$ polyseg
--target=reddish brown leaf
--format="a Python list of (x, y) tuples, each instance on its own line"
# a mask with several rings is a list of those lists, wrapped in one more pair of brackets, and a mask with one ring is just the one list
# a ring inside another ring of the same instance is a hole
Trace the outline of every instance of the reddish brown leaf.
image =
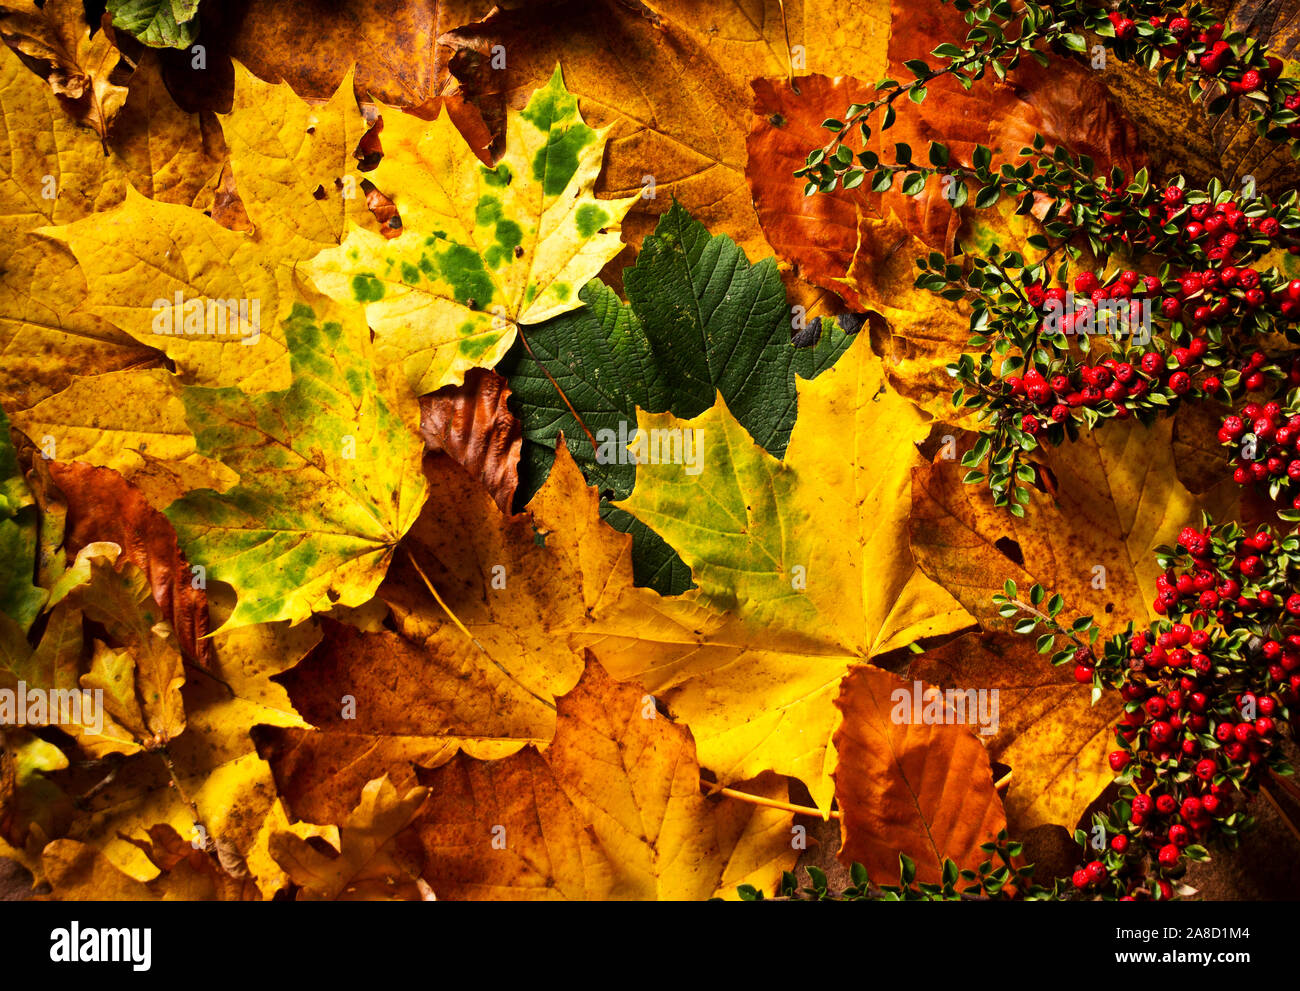
[(174, 530), (165, 516), (149, 505), (142, 493), (113, 470), (84, 464), (53, 461), (49, 464), (51, 475), (68, 503), (64, 550), (70, 558), (91, 541), (110, 541), (121, 545), (124, 559), (132, 562), (147, 575), (155, 602), (170, 618), (180, 646), (187, 656), (206, 665), (215, 658), (210, 641), (203, 639), (209, 631), (208, 605), (205, 590), (193, 586), (193, 573), (179, 547)]
[(875, 884), (897, 884), (900, 851), (915, 860), (918, 882), (939, 882), (944, 858), (952, 859), (960, 869), (973, 869), (984, 857), (979, 845), (991, 840), (1007, 825), (1002, 805), (994, 787), (987, 751), (967, 725), (907, 723), (893, 719), (896, 702), (890, 697), (896, 690), (916, 688), (881, 669), (863, 665), (854, 668), (842, 683), (837, 704), (844, 719), (833, 740), (840, 759), (835, 773), (836, 797), (843, 815), (840, 860), (862, 862)]
[(445, 388), (421, 398), (421, 434), (431, 452), (444, 451), (484, 484), (503, 513), (509, 514), (518, 479), (518, 468), (522, 439), (522, 425), (508, 409), (507, 402), (510, 392), (505, 379), (493, 371), (472, 368), (466, 375), (464, 385)]

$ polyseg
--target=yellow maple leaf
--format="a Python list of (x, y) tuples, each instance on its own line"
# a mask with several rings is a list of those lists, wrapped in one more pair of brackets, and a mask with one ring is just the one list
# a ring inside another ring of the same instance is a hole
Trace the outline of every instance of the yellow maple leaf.
[(691, 421), (639, 412), (639, 426), (648, 438), (678, 437), (700, 446), (690, 465), (651, 462), (640, 466), (634, 494), (618, 505), (644, 521), (669, 542), (690, 566), (698, 589), (676, 599), (661, 599), (636, 589), (595, 617), (594, 632), (580, 638), (617, 677), (640, 679), (692, 728), (704, 763), (726, 784), (771, 769), (803, 779), (820, 807), (830, 803), (834, 757), (831, 736), (839, 720), (833, 702), (848, 667), (924, 637), (950, 632), (973, 622), (956, 600), (918, 571), (905, 545), (911, 500), (910, 470), (923, 464), (914, 445), (929, 429), (920, 412), (884, 386), (884, 372), (863, 336), (828, 372), (798, 383), (799, 414), (784, 461), (778, 461), (754, 444), (721, 403)]
[(535, 91), (526, 108), (508, 116), (506, 152), (493, 170), (481, 165), (445, 112), (431, 123), (388, 109), (382, 136), (385, 154), (373, 175), (375, 184), (394, 198), (402, 216), (403, 233), (392, 241), (365, 227), (353, 226), (342, 246), (322, 252), (306, 266), (322, 289), (335, 298), (364, 304), (381, 361), (401, 366), (417, 394), (460, 383), (467, 368), (494, 365), (514, 342), (516, 325), (536, 323), (580, 306), (577, 291), (623, 248), (618, 225), (635, 199), (598, 200), (591, 191), (601, 166), (607, 134), (585, 125), (557, 67), (547, 85)]

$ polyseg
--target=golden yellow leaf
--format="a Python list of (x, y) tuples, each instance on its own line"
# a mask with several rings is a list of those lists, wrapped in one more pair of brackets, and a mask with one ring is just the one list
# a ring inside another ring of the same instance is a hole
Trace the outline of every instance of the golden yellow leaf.
[(596, 615), (595, 631), (582, 637), (616, 678), (641, 680), (693, 729), (703, 762), (725, 784), (770, 769), (803, 779), (822, 808), (830, 802), (834, 756), (830, 738), (839, 719), (832, 703), (848, 667), (926, 636), (948, 633), (972, 622), (958, 602), (918, 571), (904, 544), (911, 501), (909, 470), (922, 463), (914, 445), (928, 430), (921, 413), (885, 387), (883, 370), (863, 337), (855, 341), (838, 363), (815, 379), (798, 381), (799, 413), (784, 462), (774, 459), (751, 441), (721, 402), (692, 421), (639, 413), (641, 431), (693, 431), (699, 449), (690, 464), (642, 464), (633, 496), (619, 505), (655, 529), (683, 556), (699, 589), (665, 601), (638, 589)]
[[(723, 798), (702, 797), (691, 733), (656, 711), (653, 700), (634, 684), (617, 684), (592, 662), (577, 687), (560, 701), (555, 741), (540, 757), (531, 748), (499, 762), (483, 763), (462, 757), (424, 776), (432, 794), (419, 822), (419, 836), (427, 854), (426, 877), (441, 897), (486, 899), (700, 899), (717, 896), (734, 898), (736, 886), (747, 883), (770, 889), (794, 860), (790, 813)], [(759, 796), (785, 799), (784, 783), (772, 774), (746, 788)]]
[(221, 118), (234, 178), (258, 241), (264, 250), (283, 250), (295, 257), (308, 258), (323, 247), (339, 245), (348, 213), (365, 207), (354, 153), (366, 127), (352, 95), (352, 74), (348, 72), (327, 104), (307, 104), (285, 83), (274, 85), (262, 81), (237, 62), (232, 111)]
[(1065, 597), (1067, 615), (1093, 615), (1105, 637), (1115, 633), (1131, 619), (1158, 618), (1150, 608), (1160, 568), (1153, 552), (1158, 545), (1175, 543), (1179, 529), (1198, 519), (1202, 507), (1231, 516), (1237, 494), (1220, 485), (1202, 497), (1193, 496), (1178, 480), (1173, 465), (1172, 420), (1166, 417), (1149, 428), (1134, 421), (1113, 421), (1074, 442), (1046, 452), (1051, 491), (1032, 490), (1024, 520), (994, 506), (986, 487), (961, 483), (966, 470), (955, 460), (940, 460), (914, 470), (911, 546), (920, 569), (950, 591), (988, 629), (1008, 629), (1009, 623), (997, 616), (992, 598), (1009, 578), (1026, 587), (1036, 582)]
[(48, 448), (48, 440), (53, 440), (52, 455), (60, 461), (79, 462), (111, 468), (142, 489), (152, 506), (161, 510), (190, 488), (210, 488), (225, 492), (239, 477), (216, 459), (198, 455), (174, 375), (161, 368), (76, 377), (65, 390), (12, 417), (10, 422)]
[(114, 165), (124, 173), (137, 191), (155, 200), (189, 206), (202, 210), (211, 209), (224, 154), (217, 127), (203, 127), (199, 115), (184, 112), (173, 101), (164, 83), (157, 54), (146, 49), (131, 79), (130, 92), (109, 136)]
[[(597, 126), (612, 126), (607, 166), (596, 192), (609, 197), (641, 196), (625, 224), (626, 239), (637, 246), (675, 199), (713, 232), (730, 234), (754, 262), (771, 254), (756, 219), (744, 175), (751, 102), (750, 81), (757, 77), (817, 72), (833, 76), (852, 73), (874, 80), (884, 76), (890, 28), (889, 0), (755, 0), (743, 3), (701, 3), (691, 0), (630, 4), (610, 0), (590, 0), (577, 6), (570, 17), (558, 18), (543, 6), (525, 4), (445, 36), (460, 51), (451, 68), (492, 125), (500, 121), (508, 107), (520, 107), (530, 91), (545, 82), (557, 61), (563, 64), (569, 89), (579, 98), (584, 115)], [(492, 46), (500, 43), (509, 54), (504, 67), (492, 65)]]

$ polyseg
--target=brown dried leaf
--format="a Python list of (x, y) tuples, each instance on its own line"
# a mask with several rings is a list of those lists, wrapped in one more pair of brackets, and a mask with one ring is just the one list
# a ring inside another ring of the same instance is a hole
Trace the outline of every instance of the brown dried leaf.
[(194, 573), (180, 550), (173, 527), (163, 514), (149, 505), (141, 491), (112, 469), (56, 461), (50, 463), (51, 475), (68, 503), (65, 550), (71, 556), (93, 541), (110, 541), (123, 547), (122, 560), (130, 561), (146, 574), (154, 600), (171, 622), (178, 642), (186, 656), (208, 666), (213, 660), (213, 647), (206, 637), (210, 629), (206, 594), (203, 587), (194, 587)]
[(518, 481), (518, 465), (522, 441), (522, 424), (508, 409), (507, 400), (511, 393), (506, 379), (492, 371), (478, 368), (469, 370), (463, 385), (446, 387), (420, 399), (421, 415), (420, 432), (431, 452), (446, 452), (474, 477), (482, 481), (503, 513), (509, 513)]

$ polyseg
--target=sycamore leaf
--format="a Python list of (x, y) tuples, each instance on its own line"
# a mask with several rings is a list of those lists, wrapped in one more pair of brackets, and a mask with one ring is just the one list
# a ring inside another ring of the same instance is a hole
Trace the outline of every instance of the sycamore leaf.
[(589, 128), (578, 113), (577, 101), (565, 90), (558, 65), (547, 85), (537, 90), (524, 110), (510, 115), (506, 151), (494, 170), (481, 165), (444, 113), (430, 123), (395, 111), (386, 114), (383, 133), (384, 157), (372, 175), (374, 184), (393, 197), (401, 212), (404, 233), (394, 240), (355, 224), (343, 245), (320, 253), (306, 268), (332, 298), (363, 303), (381, 361), (402, 366), (417, 394), (460, 383), (467, 368), (494, 365), (513, 343), (516, 325), (536, 323), (581, 305), (577, 291), (622, 249), (618, 225), (633, 199), (598, 201), (591, 192), (604, 152), (606, 133)]
[(86, 297), (86, 281), (69, 249), (56, 241), (30, 234), (19, 235), (0, 272), (0, 345), (6, 356), (0, 367), (0, 387), (7, 410), (23, 410), (67, 387), (77, 373), (88, 374), (161, 364), (162, 353), (120, 331), (103, 317), (80, 308)]
[(159, 201), (191, 206), (201, 210), (211, 209), (224, 155), (216, 135), (205, 134), (198, 114), (186, 113), (172, 100), (164, 81), (158, 54), (145, 52), (131, 78), (129, 96), (110, 133), (110, 148), (116, 165), (124, 171), (132, 185), (144, 195)]
[(289, 378), (287, 347), (275, 319), (281, 310), (282, 295), (277, 273), (278, 256), (265, 252), (248, 236), (227, 230), (193, 208), (149, 200), (130, 188), (122, 205), (59, 228), (46, 228), (44, 232), (65, 242), (76, 257), (89, 288), (84, 310), (104, 319), (147, 346), (161, 348), (191, 379), (205, 385), (238, 385), (250, 391), (285, 387)]
[[(426, 776), (432, 797), (418, 825), (421, 842), (428, 853), (426, 875), (439, 897), (448, 900), (557, 900), (594, 901), (610, 898), (616, 868), (561, 787), (547, 759), (531, 747), (503, 760), (481, 761), (462, 754)], [(505, 848), (493, 848), (495, 828)]]
[(0, 365), (0, 392), (6, 410), (24, 409), (66, 386), (76, 371), (83, 374), (149, 364), (159, 353), (132, 340), (101, 317), (79, 308), (86, 294), (85, 280), (68, 248), (53, 241), (25, 233), (45, 224), (65, 224), (122, 200), (127, 185), (91, 131), (75, 125), (52, 92), (6, 45), (0, 45), (0, 113), (5, 125), (0, 135), (0, 233), (8, 248), (0, 274), (0, 347), (6, 358)]
[[(630, 540), (600, 523), (597, 494), (586, 486), (571, 458), (562, 449), (550, 478), (524, 514), (506, 515), (464, 469), (444, 455), (425, 460), (430, 496), (379, 592), (393, 611), (394, 632), (357, 633), (327, 624), (329, 639), (284, 681), (294, 705), (316, 730), (257, 730), (259, 750), (273, 766), (281, 792), (295, 816), (315, 821), (339, 821), (367, 780), (387, 773), (398, 787), (410, 786), (410, 763), (432, 768), (463, 750), (475, 758), (492, 759), (512, 754), (525, 744), (546, 745), (555, 733), (555, 698), (571, 690), (583, 671), (582, 657), (568, 645), (569, 636), (585, 627), (592, 612), (631, 585)], [(446, 606), (446, 611), (424, 585), (426, 576)], [(338, 704), (344, 694), (355, 700), (346, 711)]]
[(199, 0), (108, 0), (107, 7), (113, 19), (114, 26), (131, 34), (146, 45), (157, 48), (188, 48), (197, 37)]
[(833, 739), (840, 759), (835, 772), (836, 795), (842, 814), (841, 861), (862, 863), (872, 878), (883, 879), (897, 875), (899, 854), (907, 854), (915, 863), (918, 882), (939, 883), (945, 858), (953, 860), (960, 869), (975, 869), (985, 856), (979, 845), (993, 839), (1007, 824), (992, 778), (988, 754), (968, 726), (924, 723), (912, 720), (913, 686), (884, 671), (863, 664), (853, 669), (843, 681), (836, 704), (844, 718)]
[(704, 764), (725, 784), (771, 769), (803, 779), (820, 807), (830, 803), (834, 759), (830, 738), (839, 719), (832, 703), (848, 667), (925, 636), (954, 631), (971, 620), (952, 597), (919, 573), (903, 543), (911, 500), (908, 467), (921, 464), (913, 443), (926, 434), (927, 424), (909, 403), (884, 389), (882, 369), (861, 337), (830, 371), (798, 385), (800, 409), (785, 460), (778, 461), (753, 443), (721, 402), (693, 421), (640, 414), (644, 431), (690, 431), (699, 450), (691, 472), (686, 464), (643, 464), (634, 493), (622, 506), (665, 536), (690, 566), (699, 590), (675, 600), (627, 594), (598, 616), (593, 633), (582, 638), (616, 678), (641, 680), (691, 726)]
[[(541, 757), (529, 749), (502, 761), (486, 764), (460, 759), (424, 776), (432, 796), (419, 821), (419, 835), (427, 855), (426, 875), (437, 892), (454, 898), (511, 899), (589, 898), (693, 900), (734, 896), (739, 883), (770, 889), (796, 857), (790, 842), (791, 813), (727, 799), (713, 801), (701, 796), (699, 772), (690, 731), (655, 712), (654, 703), (636, 684), (617, 685), (596, 665), (590, 662), (580, 683), (560, 701), (555, 741)], [(785, 787), (773, 774), (747, 788), (762, 797), (784, 798)], [(498, 853), (492, 846), (497, 836), (506, 844)]]
[[(493, 127), (535, 87), (543, 84), (558, 61), (564, 63), (569, 89), (580, 99), (584, 115), (598, 126), (612, 126), (608, 160), (598, 194), (640, 197), (624, 226), (628, 242), (638, 245), (675, 198), (712, 231), (730, 235), (753, 260), (771, 253), (760, 231), (745, 180), (745, 134), (750, 122), (750, 82), (754, 77), (818, 72), (834, 75), (856, 73), (873, 81), (884, 74), (890, 29), (888, 0), (787, 0), (757, 4), (706, 4), (691, 0), (658, 0), (650, 4), (589, 0), (568, 8), (572, 16), (558, 17), (544, 5), (520, 4), (513, 10), (502, 9), (482, 23), (448, 33), (446, 40), (459, 50), (451, 69)], [(504, 67), (492, 61), (494, 44), (511, 53)]]
[(0, 409), (0, 562), (0, 611), (16, 622), (24, 632), (29, 629), (45, 602), (46, 592), (35, 584), (39, 523), (39, 515), (34, 498), (22, 474), (10, 435), (8, 419)]
[(138, 488), (150, 505), (160, 510), (194, 488), (229, 489), (239, 477), (218, 461), (196, 453), (194, 438), (187, 423), (176, 377), (163, 369), (145, 369), (75, 377), (67, 388), (12, 418), (14, 425), (42, 443), (42, 449), (64, 462), (76, 462), (112, 469)]
[[(118, 76), (119, 64), (125, 61), (110, 31), (101, 28), (92, 34), (83, 4), (78, 0), (47, 0), (41, 8), (29, 0), (7, 0), (0, 8), (0, 36), (20, 53), (48, 65), (48, 81), (52, 90), (76, 119), (95, 131), (104, 140), (111, 124), (127, 99), (127, 87)], [(123, 77), (129, 78), (132, 66), (126, 61)]]
[(0, 110), (6, 126), (0, 137), (0, 229), (8, 235), (46, 224), (66, 223), (122, 199), (125, 183), (112, 174), (100, 142), (89, 130), (79, 127), (66, 113), (49, 87), (30, 71), (8, 46), (0, 46)]
[(286, 84), (271, 85), (259, 79), (237, 62), (232, 111), (221, 118), (223, 133), (229, 146), (232, 173), (260, 244), (266, 248), (283, 245), (296, 257), (308, 257), (323, 246), (337, 246), (342, 239), (348, 211), (362, 208), (354, 153), (366, 127), (355, 106), (349, 73), (325, 105), (309, 105)]
[[(441, 100), (455, 96), (447, 65), (451, 52), (440, 37), (449, 30), (481, 19), (495, 5), (489, 0), (297, 0), (291, 4), (275, 0), (247, 0), (233, 17), (225, 17), (226, 11), (212, 11), (212, 24), (205, 23), (205, 32), (214, 27), (232, 55), (263, 79), (282, 79), (306, 98), (326, 99), (333, 94), (355, 60), (355, 90), (358, 100), (373, 99), (392, 106), (415, 107), (423, 117), (435, 114)], [(312, 37), (308, 45), (285, 45), (285, 38)]]
[(293, 383), (287, 390), (250, 397), (236, 388), (187, 388), (181, 396), (200, 453), (219, 459), (241, 476), (240, 484), (224, 493), (198, 489), (174, 503), (166, 510), (189, 560), (236, 588), (240, 601), (227, 623), (234, 627), (283, 619), (296, 623), (334, 605), (359, 606), (373, 596), (398, 541), (415, 520), (426, 494), (419, 468), (421, 444), (402, 423), (399, 403), (383, 394), (371, 368), (367, 334), (350, 311), (336, 316), (322, 305), (320, 315), (300, 301), (282, 327), (292, 362)]
[[(513, 729), (498, 735), (514, 739), (549, 740), (554, 730), (554, 699), (570, 690), (582, 673), (582, 658), (566, 643), (568, 634), (584, 627), (592, 613), (631, 585), (629, 539), (602, 525), (598, 514), (596, 493), (587, 487), (572, 460), (561, 453), (550, 479), (525, 514), (505, 516), (462, 469), (446, 458), (432, 459), (427, 466), (430, 489), (428, 505), (402, 544), (406, 553), (396, 562), (380, 593), (393, 609), (396, 628), (408, 638), (425, 643), (450, 669), (491, 691), (491, 722), (478, 715), (477, 723), (487, 728), (506, 724)], [(438, 591), (444, 604), (469, 634), (467, 638), (430, 594), (416, 566)], [(454, 702), (458, 708), (481, 704), (468, 693)]]
[(486, 486), (503, 513), (509, 513), (518, 483), (518, 465), (522, 442), (522, 425), (507, 406), (511, 391), (505, 379), (488, 369), (470, 369), (461, 386), (448, 386), (420, 400), (420, 432), (429, 451), (447, 453)]
[(328, 855), (294, 832), (280, 830), (271, 836), (270, 853), (302, 890), (300, 898), (332, 900), (419, 900), (418, 890), (414, 882), (420, 875), (420, 859), (413, 835), (403, 833), (418, 814), (429, 790), (418, 786), (401, 796), (385, 776), (366, 784), (359, 803), (339, 828), (339, 845), (335, 856)]
[(1036, 583), (1065, 596), (1068, 614), (1093, 616), (1104, 637), (1120, 631), (1130, 619), (1158, 618), (1149, 608), (1156, 595), (1155, 580), (1161, 572), (1153, 551), (1159, 544), (1174, 544), (1179, 530), (1206, 508), (1219, 518), (1236, 518), (1235, 494), (1225, 485), (1198, 499), (1176, 479), (1170, 438), (1173, 421), (1166, 417), (1149, 428), (1139, 423), (1116, 421), (1046, 455), (1053, 490), (1032, 489), (1024, 520), (994, 506), (986, 487), (961, 483), (965, 471), (956, 460), (941, 460), (914, 470), (911, 546), (919, 568), (946, 588), (989, 629), (1007, 630), (1013, 623), (998, 616), (992, 598), (1009, 578), (1024, 588)]
[[(341, 237), (347, 190), (356, 184), (348, 141), (359, 134), (360, 119), (346, 89), (324, 106), (310, 107), (284, 86), (270, 88), (242, 70), (236, 81), (234, 106), (222, 123), (231, 136), (232, 160), (254, 189), (268, 198), (253, 207), (257, 228), (252, 235), (227, 229), (195, 209), (145, 198), (129, 186), (120, 207), (42, 231), (69, 245), (88, 284), (88, 297), (80, 309), (112, 324), (140, 343), (160, 349), (175, 361), (186, 381), (209, 386), (237, 386), (248, 391), (286, 388), (290, 379), (288, 356), (280, 327), (296, 299), (290, 267)], [(276, 140), (249, 147), (245, 138), (269, 131), (273, 118)]]
[(988, 746), (990, 758), (1011, 768), (1012, 777), (1005, 800), (1007, 817), (1014, 835), (1025, 835), (1030, 829), (1050, 822), (1073, 831), (1087, 808), (1111, 782), (1113, 775), (1106, 763), (1106, 755), (1116, 747), (1112, 728), (1124, 705), (1117, 692), (1105, 692), (1095, 705), (1091, 703), (1090, 686), (1077, 684), (1069, 667), (1053, 668), (1045, 655), (1037, 653), (1032, 637), (996, 634), (968, 634), (926, 652), (912, 662), (908, 677), (923, 680), (941, 688), (989, 690), (998, 693), (998, 712), (993, 734), (979, 737)]

